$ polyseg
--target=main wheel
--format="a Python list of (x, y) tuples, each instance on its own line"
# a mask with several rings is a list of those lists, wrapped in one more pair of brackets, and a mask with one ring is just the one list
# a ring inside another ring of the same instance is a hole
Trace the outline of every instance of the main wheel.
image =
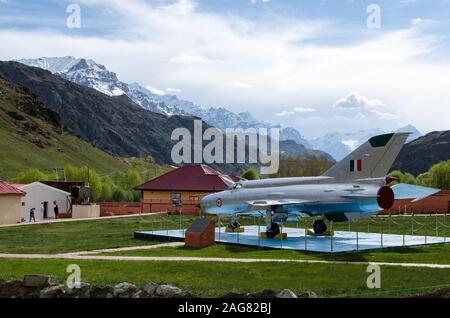
[(276, 223), (271, 223), (271, 227), (266, 232), (267, 238), (268, 238), (272, 239), (276, 237), (276, 235), (280, 233), (279, 225)]
[(326, 232), (327, 228), (327, 226), (324, 220), (316, 220), (314, 223), (313, 227), (315, 234), (320, 235)]
[(236, 220), (232, 221), (229, 225), (229, 228), (233, 230), (234, 231), (240, 227), (241, 227), (241, 224)]

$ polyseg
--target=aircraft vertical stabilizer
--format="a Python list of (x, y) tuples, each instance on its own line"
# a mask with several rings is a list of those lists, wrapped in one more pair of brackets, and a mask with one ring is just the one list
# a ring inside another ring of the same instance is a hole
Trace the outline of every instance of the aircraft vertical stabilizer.
[(373, 137), (327, 171), (322, 175), (335, 178), (337, 182), (345, 181), (369, 178), (382, 178), (386, 176), (408, 137), (409, 133), (394, 133), (381, 135)]

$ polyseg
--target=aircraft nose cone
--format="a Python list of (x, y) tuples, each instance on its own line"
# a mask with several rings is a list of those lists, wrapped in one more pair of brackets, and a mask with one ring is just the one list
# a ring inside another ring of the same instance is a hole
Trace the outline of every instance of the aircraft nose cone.
[(204, 197), (201, 201), (200, 206), (203, 211), (208, 211), (208, 209), (210, 209), (214, 203), (216, 199), (214, 194), (212, 194)]

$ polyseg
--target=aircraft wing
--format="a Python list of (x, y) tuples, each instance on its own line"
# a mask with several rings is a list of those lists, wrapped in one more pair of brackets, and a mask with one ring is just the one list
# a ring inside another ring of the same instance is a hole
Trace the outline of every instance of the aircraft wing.
[(294, 205), (299, 204), (312, 203), (313, 201), (297, 199), (289, 200), (291, 199), (282, 199), (278, 200), (267, 200), (249, 201), (248, 204), (248, 210), (251, 211), (256, 211), (265, 210), (270, 207), (273, 206), (279, 206)]
[(413, 185), (400, 183), (393, 186), (392, 189), (394, 191), (394, 195), (395, 199), (413, 199), (412, 202), (416, 202), (437, 193), (441, 190), (438, 189), (427, 187)]

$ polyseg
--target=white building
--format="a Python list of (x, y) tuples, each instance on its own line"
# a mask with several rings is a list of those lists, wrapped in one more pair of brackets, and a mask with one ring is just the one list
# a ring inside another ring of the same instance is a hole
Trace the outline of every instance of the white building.
[(50, 218), (55, 218), (53, 201), (54, 202), (55, 200), (59, 208), (59, 213), (67, 213), (70, 208), (70, 193), (61, 190), (47, 185), (40, 182), (36, 182), (29, 184), (16, 186), (27, 194), (22, 199), (22, 217), (25, 221), (29, 222), (29, 212), (31, 208), (35, 208), (35, 217), (36, 221), (44, 219), (45, 217)]

